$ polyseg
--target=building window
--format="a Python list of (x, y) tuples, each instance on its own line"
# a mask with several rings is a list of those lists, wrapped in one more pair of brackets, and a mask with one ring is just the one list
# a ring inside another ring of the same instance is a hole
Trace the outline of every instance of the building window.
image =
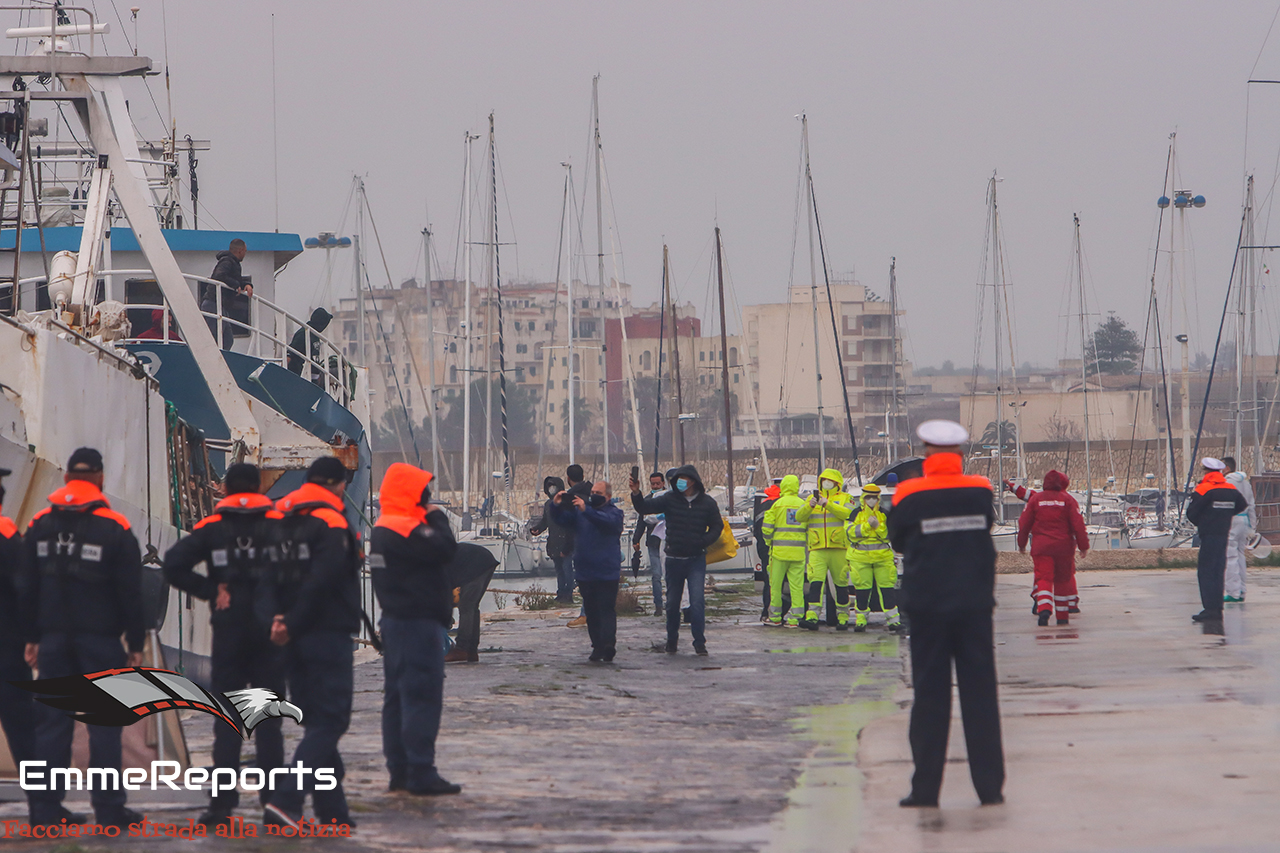
[(704, 351), (700, 351), (699, 354), (699, 361), (701, 362), (705, 362), (706, 358), (706, 352)]
[(529, 372), (531, 376), (536, 376), (538, 368), (534, 365), (529, 367)]
[(456, 354), (457, 352), (457, 346), (456, 342), (450, 342), (448, 350), (449, 353)]
[(568, 360), (567, 356), (563, 356), (565, 357), (562, 357), (562, 366), (567, 367), (568, 365)]
[(545, 323), (545, 331), (550, 332), (553, 330), (553, 322), (549, 321)]
[(651, 351), (644, 351), (641, 356), (641, 367), (645, 370), (650, 370), (652, 366), (651, 363)]
[(554, 403), (549, 403), (548, 406), (548, 411), (554, 413), (555, 409), (555, 407)]
[(548, 425), (548, 434), (553, 435), (555, 434), (555, 429), (554, 425)]
[(740, 379), (740, 375), (736, 374), (735, 373), (733, 380), (734, 384), (738, 384)]
[(568, 379), (562, 380), (562, 388), (567, 390), (568, 386), (568, 380), (566, 380)]
[(450, 383), (457, 383), (457, 376), (458, 372), (456, 366), (450, 366)]
[(736, 347), (731, 347), (729, 351), (730, 353), (730, 364), (735, 366), (738, 362), (738, 351)]

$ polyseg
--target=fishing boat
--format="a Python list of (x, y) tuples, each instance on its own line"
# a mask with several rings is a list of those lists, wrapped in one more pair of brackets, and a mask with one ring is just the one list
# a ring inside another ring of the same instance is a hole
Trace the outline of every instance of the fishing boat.
[[(356, 509), (368, 496), (370, 461), (365, 369), (349, 361), (342, 346), (275, 304), (275, 273), (304, 249), (298, 234), (199, 229), (196, 202), (184, 210), (178, 168), (182, 147), (175, 131), (160, 141), (137, 138), (129, 113), (126, 88), (144, 85), (153, 63), (146, 56), (105, 54), (102, 41), (109, 28), (85, 8), (51, 6), (42, 23), (6, 31), (30, 52), (0, 57), (0, 226), (0, 466), (12, 469), (5, 510), (24, 526), (62, 481), (64, 462), (79, 445), (97, 447), (106, 459), (104, 491), (114, 508), (127, 517), (144, 550), (149, 663), (179, 670), (197, 682), (208, 683), (210, 642), (208, 605), (168, 589), (158, 571), (163, 552), (207, 513), (222, 495), (221, 474), (234, 461), (259, 464), (269, 497), (280, 497), (302, 484), (306, 466), (318, 455), (335, 455), (353, 472), (347, 498)], [(242, 266), (253, 293), (236, 295), (206, 275), (235, 238), (248, 247)], [(211, 146), (187, 138), (186, 151), (194, 175), (195, 152)], [(171, 732), (158, 743), (178, 750), (182, 736)], [(295, 333), (300, 333), (302, 349), (290, 348)]]

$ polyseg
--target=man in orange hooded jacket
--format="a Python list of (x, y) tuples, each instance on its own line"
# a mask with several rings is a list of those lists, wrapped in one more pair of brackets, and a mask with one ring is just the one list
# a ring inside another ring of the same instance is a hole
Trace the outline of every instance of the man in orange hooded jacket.
[(453, 587), (447, 567), (458, 548), (444, 511), (430, 503), (432, 474), (407, 464), (395, 463), (389, 467), (380, 487), (381, 514), (371, 535), (369, 561), (374, 587), (382, 608), (380, 625), (384, 648), (385, 681), (382, 726), (384, 756), (390, 776), (390, 789), (421, 795), (458, 793), (462, 787), (442, 779), (435, 765), (435, 744), (442, 712), (446, 633), (453, 612)]
[(1077, 546), (1082, 555), (1088, 552), (1089, 542), (1087, 532), (1076, 501), (1066, 490), (1069, 484), (1068, 476), (1054, 469), (1045, 474), (1042, 491), (1031, 493), (1020, 519), (1017, 540), (1019, 551), (1025, 553), (1029, 537), (1035, 575), (1035, 608), (1040, 626), (1046, 626), (1055, 611), (1057, 624), (1067, 625), (1070, 612), (1078, 612), (1078, 593), (1075, 577), (1074, 554)]

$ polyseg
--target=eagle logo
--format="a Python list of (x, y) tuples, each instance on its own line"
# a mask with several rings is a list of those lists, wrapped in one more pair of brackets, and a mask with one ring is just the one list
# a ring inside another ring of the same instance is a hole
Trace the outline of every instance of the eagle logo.
[(150, 667), (131, 667), (57, 678), (9, 682), (15, 687), (47, 696), (36, 700), (50, 707), (70, 712), (73, 719), (94, 725), (127, 726), (150, 715), (166, 710), (189, 709), (209, 714), (225, 721), (246, 740), (258, 725), (267, 719), (288, 717), (301, 724), (303, 714), (300, 708), (267, 688), (251, 688), (220, 693), (208, 691), (176, 672)]

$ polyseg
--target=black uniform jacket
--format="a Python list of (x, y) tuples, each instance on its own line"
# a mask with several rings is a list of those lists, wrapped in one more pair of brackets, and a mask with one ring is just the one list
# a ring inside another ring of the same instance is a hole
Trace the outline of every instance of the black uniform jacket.
[(36, 642), (36, 637), (32, 603), (29, 598), (24, 567), (23, 543), (20, 533), (11, 519), (0, 515), (0, 658), (29, 642)]
[(458, 548), (445, 513), (439, 510), (428, 512), (419, 505), (423, 491), (430, 482), (431, 474), (408, 465), (396, 464), (389, 467), (380, 490), (381, 514), (371, 535), (369, 563), (375, 592), (384, 614), (399, 619), (432, 619), (447, 627), (452, 621), (454, 584), (448, 575), (448, 565)]
[(1197, 486), (1187, 506), (1186, 517), (1196, 526), (1201, 537), (1212, 536), (1228, 536), (1232, 518), (1248, 508), (1247, 499), (1231, 484), (1227, 482), (1221, 472), (1214, 471), (1207, 474)]
[(887, 528), (893, 550), (903, 554), (904, 566), (900, 605), (908, 611), (944, 613), (995, 607), (994, 584), (996, 553), (990, 530), (995, 518), (992, 487), (986, 477), (962, 475), (963, 462), (958, 454), (937, 453), (924, 459), (924, 476), (903, 481), (897, 488), (892, 512), (887, 517)]
[[(231, 605), (225, 610), (210, 609), (211, 623), (216, 624), (253, 624), (257, 583), (279, 558), (280, 521), (285, 516), (273, 508), (273, 502), (264, 495), (254, 493), (232, 494), (216, 505), (214, 513), (201, 520), (191, 534), (178, 541), (164, 556), (163, 575), (172, 586), (205, 601), (215, 601), (220, 584), (227, 584)], [(198, 574), (194, 568), (203, 561), (206, 574)]]
[(632, 504), (637, 512), (643, 514), (664, 514), (666, 523), (665, 554), (674, 557), (692, 557), (702, 555), (718, 540), (723, 531), (723, 522), (717, 502), (707, 494), (695, 467), (689, 464), (676, 469), (671, 482), (682, 478), (690, 480), (697, 485), (697, 495), (691, 501), (676, 488), (647, 499), (637, 492), (632, 494)]
[(285, 515), (280, 522), (280, 558), (265, 582), (259, 582), (258, 616), (269, 622), (273, 614), (282, 614), (290, 636), (295, 637), (313, 631), (355, 632), (360, 627), (359, 560), (355, 538), (342, 511), (341, 499), (320, 485), (307, 483), (276, 503), (276, 509)]
[(126, 517), (110, 509), (108, 500), (96, 486), (86, 481), (74, 480), (49, 495), (50, 507), (40, 511), (33, 519), (24, 538), (28, 588), (36, 607), (35, 641), (45, 633), (89, 634), (117, 637), (124, 635), (130, 652), (142, 651), (145, 633), (141, 586), (142, 572), (140, 549)]

